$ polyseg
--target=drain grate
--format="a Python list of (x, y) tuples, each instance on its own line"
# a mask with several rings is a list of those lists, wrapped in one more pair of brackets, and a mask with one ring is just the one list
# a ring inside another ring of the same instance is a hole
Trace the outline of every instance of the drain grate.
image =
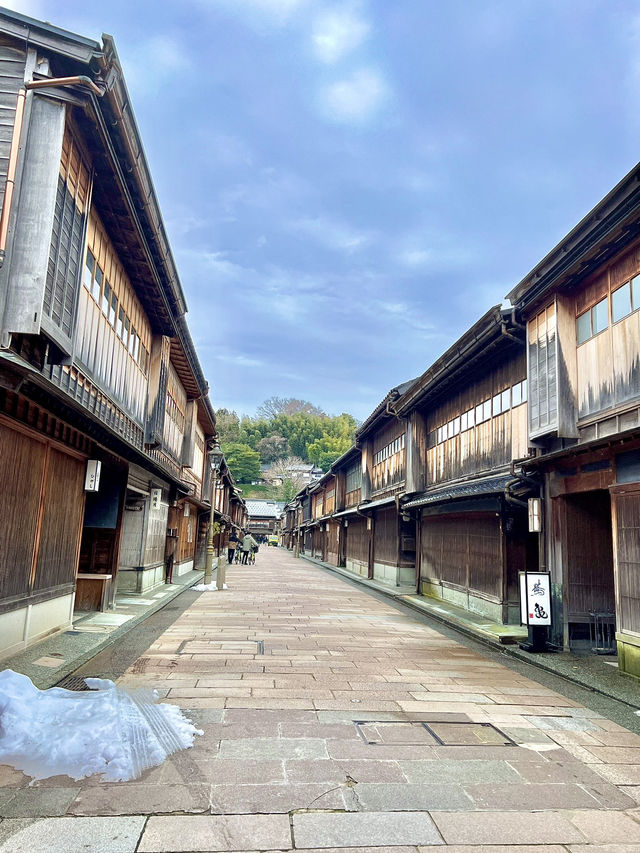
[(474, 746), (517, 746), (516, 742), (491, 723), (435, 721), (353, 721), (361, 738), (369, 745), (399, 745)]
[(68, 675), (54, 686), (78, 692), (83, 691), (88, 691), (89, 689), (86, 684), (84, 677), (73, 675)]

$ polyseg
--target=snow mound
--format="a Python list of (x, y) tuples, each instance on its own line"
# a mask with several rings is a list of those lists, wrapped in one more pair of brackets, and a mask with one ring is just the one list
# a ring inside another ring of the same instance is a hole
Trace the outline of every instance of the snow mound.
[(100, 773), (102, 781), (128, 781), (136, 778), (147, 769), (161, 764), (171, 753), (192, 747), (195, 735), (202, 735), (182, 713), (178, 707), (167, 704), (156, 704), (157, 692), (147, 688), (132, 690), (117, 687), (110, 679), (85, 678), (89, 692), (79, 692), (58, 688), (39, 691), (27, 676), (5, 669), (0, 674), (0, 763), (8, 764), (37, 780), (64, 774), (76, 780)]
[[(213, 582), (209, 584), (201, 584), (195, 585), (192, 589), (196, 591), (217, 591), (217, 586), (216, 582)], [(227, 585), (223, 583), (223, 589), (228, 589)]]

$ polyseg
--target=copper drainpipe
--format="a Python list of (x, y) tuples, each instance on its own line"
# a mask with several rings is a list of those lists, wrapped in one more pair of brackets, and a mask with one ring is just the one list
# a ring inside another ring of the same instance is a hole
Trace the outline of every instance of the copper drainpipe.
[(10, 214), (15, 186), (15, 178), (24, 114), (26, 90), (60, 86), (74, 85), (87, 87), (96, 95), (101, 97), (104, 92), (87, 76), (76, 76), (75, 77), (49, 78), (27, 82), (18, 92), (15, 118), (10, 149), (5, 189), (0, 216), (0, 269), (5, 259)]

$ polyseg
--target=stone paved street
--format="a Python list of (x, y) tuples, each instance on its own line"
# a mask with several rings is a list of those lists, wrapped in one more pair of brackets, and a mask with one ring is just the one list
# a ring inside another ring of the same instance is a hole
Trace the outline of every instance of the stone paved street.
[(597, 713), (478, 653), (334, 575), (280, 550), (261, 548), (256, 566), (229, 568), (229, 591), (203, 593), (125, 673), (120, 684), (157, 687), (166, 701), (178, 704), (205, 731), (192, 748), (130, 783), (109, 784), (58, 777), (27, 787), (29, 779), (8, 767), (0, 767), (0, 851), (100, 851), (106, 853), (201, 851), (375, 850), (379, 853), (419, 853), (440, 845), (453, 853), (529, 853), (640, 852), (640, 737)]

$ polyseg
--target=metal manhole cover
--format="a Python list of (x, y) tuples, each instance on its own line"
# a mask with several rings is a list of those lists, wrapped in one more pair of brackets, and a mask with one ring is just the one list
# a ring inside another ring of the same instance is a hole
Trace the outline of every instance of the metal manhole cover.
[(88, 691), (89, 689), (86, 684), (84, 677), (73, 675), (69, 675), (64, 678), (54, 686), (69, 690), (76, 691)]
[(517, 745), (511, 738), (491, 723), (432, 721), (428, 723), (424, 721), (355, 721), (354, 724), (361, 738), (369, 745), (417, 745), (456, 746), (513, 746)]

